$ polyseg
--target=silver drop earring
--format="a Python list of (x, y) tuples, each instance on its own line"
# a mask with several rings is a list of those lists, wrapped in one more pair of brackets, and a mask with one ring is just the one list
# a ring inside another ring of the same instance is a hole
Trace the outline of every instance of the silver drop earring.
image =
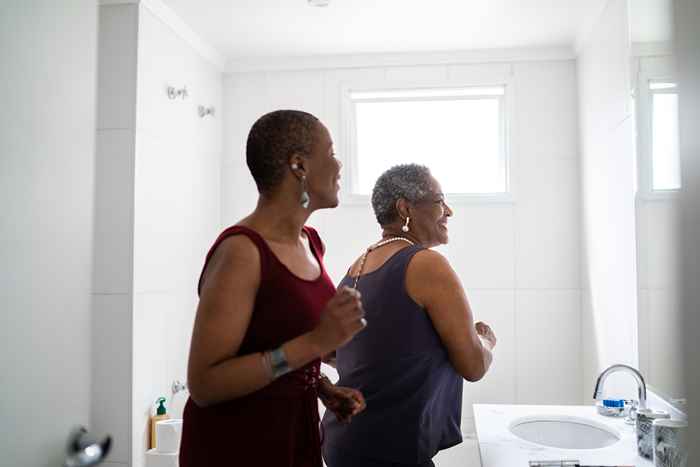
[(308, 194), (306, 190), (306, 176), (302, 174), (301, 181), (302, 191), (301, 195), (300, 202), (303, 208), (308, 208), (310, 199)]
[(410, 228), (409, 227), (410, 217), (407, 217), (405, 223), (402, 227), (401, 230), (404, 232), (409, 232)]
[[(306, 190), (306, 176), (302, 174), (301, 178), (301, 182), (302, 192), (300, 199), (300, 203), (304, 208), (308, 208), (309, 202), (309, 198), (308, 194)], [(299, 167), (297, 163), (292, 163), (290, 167), (294, 170), (297, 170)]]

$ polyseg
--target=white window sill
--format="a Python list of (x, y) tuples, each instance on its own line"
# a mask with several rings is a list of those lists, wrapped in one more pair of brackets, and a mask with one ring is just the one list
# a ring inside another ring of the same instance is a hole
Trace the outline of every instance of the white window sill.
[(637, 200), (650, 202), (655, 201), (671, 201), (678, 200), (680, 196), (680, 190), (658, 190), (660, 191), (642, 192), (637, 192)]

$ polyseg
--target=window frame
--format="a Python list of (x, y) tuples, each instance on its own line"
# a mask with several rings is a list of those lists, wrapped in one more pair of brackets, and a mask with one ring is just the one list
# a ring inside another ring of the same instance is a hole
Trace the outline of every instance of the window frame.
[(514, 160), (512, 139), (514, 115), (513, 83), (511, 77), (473, 82), (414, 82), (346, 83), (341, 86), (341, 111), (343, 179), (341, 187), (340, 197), (342, 204), (357, 205), (366, 205), (370, 203), (370, 195), (361, 194), (354, 192), (358, 177), (357, 132), (355, 108), (356, 101), (352, 97), (352, 93), (365, 92), (394, 92), (418, 90), (446, 90), (470, 88), (486, 88), (503, 87), (503, 94), (496, 96), (487, 94), (459, 96), (419, 97), (395, 98), (371, 98), (361, 99), (361, 102), (395, 102), (437, 100), (471, 100), (487, 97), (498, 98), (500, 105), (500, 125), (502, 159), (504, 166), (506, 191), (498, 193), (446, 193), (450, 204), (492, 203), (513, 203), (515, 198), (514, 169)]
[[(654, 189), (653, 182), (654, 167), (653, 160), (653, 99), (655, 94), (678, 93), (677, 80), (673, 73), (661, 70), (647, 71), (640, 70), (637, 75), (637, 80), (635, 88), (635, 112), (636, 116), (638, 177), (637, 191), (640, 198), (647, 200), (656, 200), (675, 199), (683, 189), (682, 180), (680, 188), (670, 189)], [(650, 90), (650, 85), (654, 82), (669, 82), (676, 83), (676, 87), (671, 89)]]

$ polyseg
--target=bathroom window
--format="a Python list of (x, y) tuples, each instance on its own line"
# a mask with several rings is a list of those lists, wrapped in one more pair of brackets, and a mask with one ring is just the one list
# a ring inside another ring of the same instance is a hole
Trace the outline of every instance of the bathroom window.
[(651, 80), (649, 84), (651, 123), (651, 156), (652, 190), (657, 191), (677, 190), (681, 188), (679, 146), (678, 117), (678, 96), (676, 84), (672, 82)]
[(428, 166), (440, 182), (445, 193), (460, 196), (506, 195), (509, 191), (508, 176), (508, 157), (506, 131), (506, 85), (448, 88), (422, 88), (375, 90), (347, 90), (346, 97), (349, 143), (346, 173), (350, 178), (347, 190), (353, 196), (365, 197), (370, 194), (376, 180), (381, 173), (393, 165), (404, 163), (416, 163)]

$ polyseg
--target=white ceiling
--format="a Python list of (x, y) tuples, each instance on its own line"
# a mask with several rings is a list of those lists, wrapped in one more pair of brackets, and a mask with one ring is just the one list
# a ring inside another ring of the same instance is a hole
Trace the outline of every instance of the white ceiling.
[(332, 0), (327, 8), (310, 7), (305, 0), (163, 0), (185, 23), (229, 60), (256, 58), (348, 54), (446, 51), (497, 48), (554, 46), (572, 46), (581, 28), (600, 13), (601, 1), (596, 0)]

